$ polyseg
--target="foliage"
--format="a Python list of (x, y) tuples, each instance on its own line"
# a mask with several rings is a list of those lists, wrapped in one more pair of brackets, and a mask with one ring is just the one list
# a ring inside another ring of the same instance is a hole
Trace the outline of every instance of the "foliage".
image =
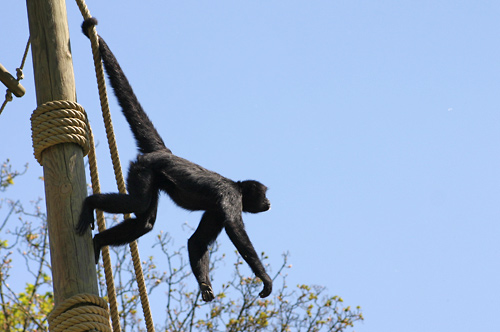
[[(236, 254), (234, 262), (234, 274), (231, 280), (224, 284), (212, 303), (203, 303), (194, 278), (191, 274), (186, 247), (174, 250), (172, 238), (167, 233), (159, 233), (154, 246), (161, 257), (161, 268), (157, 267), (155, 257), (149, 257), (143, 261), (144, 272), (155, 316), (164, 311), (164, 322), (156, 326), (157, 331), (345, 331), (363, 318), (359, 307), (353, 308), (344, 305), (342, 297), (328, 296), (324, 287), (303, 285), (289, 287), (285, 271), (292, 267), (288, 262), (288, 254), (283, 254), (283, 263), (274, 276), (274, 288), (272, 296), (263, 300), (257, 296), (263, 285), (260, 280), (249, 276), (249, 271), (240, 256)], [(12, 224), (12, 231), (3, 231), (0, 240), (0, 331), (48, 331), (47, 316), (53, 306), (53, 296), (51, 285), (46, 217), (39, 205), (40, 200), (33, 203), (34, 212), (26, 212), (21, 203), (3, 199), (0, 203), (0, 212), (6, 212), (6, 216), (0, 227), (0, 232)], [(115, 282), (123, 331), (145, 331), (140, 311), (140, 302), (127, 247), (112, 248)], [(11, 179), (22, 174), (11, 170), (7, 161), (2, 166), (0, 180), (2, 190), (13, 184)], [(216, 242), (211, 251), (211, 271), (218, 269), (223, 259), (227, 262), (228, 258), (219, 253), (219, 247)], [(98, 271), (101, 293), (106, 289), (101, 266)], [(23, 274), (22, 282), (11, 277)], [(262, 253), (262, 262), (267, 263), (267, 257)], [(18, 216), (17, 221), (12, 220), (14, 215)]]
[[(294, 287), (288, 286), (286, 271), (292, 267), (288, 262), (288, 254), (283, 254), (283, 263), (273, 277), (276, 286), (271, 297), (262, 300), (258, 295), (262, 287), (262, 282), (258, 279), (250, 276), (242, 270), (248, 270), (241, 257), (236, 253), (233, 278), (223, 285), (215, 300), (209, 303), (203, 302), (190, 271), (185, 246), (177, 250), (172, 250), (172, 239), (168, 234), (160, 233), (154, 246), (159, 248), (163, 254), (162, 263), (166, 268), (162, 273), (156, 266), (153, 257), (149, 257), (144, 263), (146, 280), (150, 293), (162, 293), (158, 301), (151, 300), (158, 310), (158, 303), (165, 304), (165, 320), (162, 326), (157, 325), (158, 331), (292, 331), (345, 331), (363, 318), (360, 307), (353, 308), (344, 305), (342, 297), (336, 296), (328, 296), (324, 287), (318, 286), (298, 285)], [(121, 257), (121, 269), (117, 270), (115, 280), (122, 306), (122, 326), (131, 331), (142, 330), (137, 315), (136, 308), (140, 308), (140, 301), (137, 294), (136, 285), (124, 276), (133, 274), (133, 266), (122, 257), (127, 256), (125, 247), (112, 248), (116, 258)], [(229, 258), (219, 252), (219, 247), (216, 242), (211, 251), (211, 271), (217, 269), (224, 258), (226, 262)], [(263, 262), (267, 262), (267, 257), (262, 253)]]
[[(48, 235), (45, 222), (46, 218), (39, 207), (39, 201), (34, 203), (34, 212), (26, 212), (20, 203), (7, 200), (2, 200), (2, 207), (6, 206), (10, 210), (1, 226), (0, 231), (5, 228), (11, 215), (19, 216), (16, 228), (6, 231), (0, 240), (0, 258), (1, 262), (0, 269), (0, 331), (47, 331), (47, 316), (53, 307), (53, 294), (51, 288), (50, 268), (48, 250)], [(23, 285), (14, 277), (12, 286), (8, 283), (12, 276), (22, 275), (24, 280), (29, 280)], [(5, 237), (13, 238), (12, 245)], [(16, 291), (15, 288), (21, 288), (21, 291)], [(22, 263), (24, 259), (24, 267)]]
[(4, 191), (10, 186), (14, 184), (14, 178), (21, 175), (25, 174), (28, 168), (28, 164), (25, 165), (25, 169), (21, 172), (14, 170), (12, 170), (12, 167), (8, 159), (3, 163), (1, 164), (0, 169), (0, 192)]

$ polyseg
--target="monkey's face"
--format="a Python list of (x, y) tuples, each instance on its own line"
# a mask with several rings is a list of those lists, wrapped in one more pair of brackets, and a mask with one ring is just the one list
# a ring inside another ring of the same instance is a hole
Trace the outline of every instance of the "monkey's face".
[(267, 187), (259, 182), (251, 180), (239, 182), (242, 190), (242, 199), (243, 207), (242, 209), (244, 212), (255, 213), (263, 212), (269, 210), (271, 206), (270, 200), (266, 197)]

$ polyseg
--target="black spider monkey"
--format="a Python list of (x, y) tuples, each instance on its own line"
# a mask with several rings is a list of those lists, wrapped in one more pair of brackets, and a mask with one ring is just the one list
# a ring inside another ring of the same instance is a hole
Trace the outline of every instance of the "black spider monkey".
[[(198, 282), (204, 301), (212, 301), (214, 297), (209, 276), (209, 259), (208, 246), (213, 243), (224, 227), (230, 239), (252, 270), (263, 282), (264, 286), (259, 295), (263, 298), (269, 296), (272, 290), (272, 280), (266, 272), (244, 228), (242, 212), (258, 213), (270, 210), (270, 202), (266, 196), (267, 187), (256, 181), (251, 180), (235, 182), (218, 174), (173, 154), (166, 146), (149, 118), (142, 108), (116, 59), (103, 39), (99, 35), (99, 51), (112, 87), (133, 134), (140, 152), (136, 161), (131, 162), (127, 179), (128, 194), (109, 193), (91, 195), (84, 200), (80, 217), (76, 230), (81, 235), (85, 233), (89, 227), (94, 228), (94, 208), (111, 213), (134, 213), (136, 218), (127, 219), (115, 226), (95, 235), (93, 240), (96, 262), (98, 261), (101, 247), (109, 245), (122, 245), (133, 241), (152, 230), (157, 214), (159, 191), (165, 191), (177, 205), (191, 211), (201, 210), (205, 211), (198, 227), (188, 241), (189, 258), (192, 270)], [(85, 19), (82, 25), (83, 32), (88, 38), (88, 30), (98, 24), (95, 18)]]

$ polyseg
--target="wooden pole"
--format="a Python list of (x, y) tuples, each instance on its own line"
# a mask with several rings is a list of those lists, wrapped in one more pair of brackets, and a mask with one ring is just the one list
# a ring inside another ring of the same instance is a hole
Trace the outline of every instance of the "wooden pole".
[(0, 65), (0, 81), (17, 97), (22, 97), (25, 93), (25, 89), (7, 70), (1, 63)]
[[(43, 153), (43, 165), (50, 246), (55, 302), (56, 306), (69, 297), (81, 293), (98, 294), (97, 282), (92, 243), (89, 233), (84, 236), (78, 236), (74, 230), (80, 213), (82, 202), (86, 195), (86, 184), (82, 150), (80, 146), (72, 143), (63, 143), (45, 149)], [(65, 0), (27, 0), (27, 4), (37, 100), (38, 106), (48, 101), (61, 100), (76, 101), (76, 96)]]

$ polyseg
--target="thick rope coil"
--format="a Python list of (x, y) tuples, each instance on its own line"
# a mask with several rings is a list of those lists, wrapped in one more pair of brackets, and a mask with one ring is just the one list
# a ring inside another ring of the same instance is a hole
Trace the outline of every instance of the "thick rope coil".
[(64, 143), (76, 143), (82, 147), (84, 155), (87, 155), (89, 151), (88, 130), (88, 123), (84, 108), (75, 102), (67, 101), (52, 101), (39, 106), (33, 113), (31, 117), (32, 129), (32, 138), (35, 158), (42, 166), (42, 152), (47, 148), (54, 145)]
[(66, 300), (55, 308), (48, 317), (50, 332), (83, 332), (91, 330), (94, 331), (111, 332), (107, 303), (104, 299), (92, 294), (78, 294)]

